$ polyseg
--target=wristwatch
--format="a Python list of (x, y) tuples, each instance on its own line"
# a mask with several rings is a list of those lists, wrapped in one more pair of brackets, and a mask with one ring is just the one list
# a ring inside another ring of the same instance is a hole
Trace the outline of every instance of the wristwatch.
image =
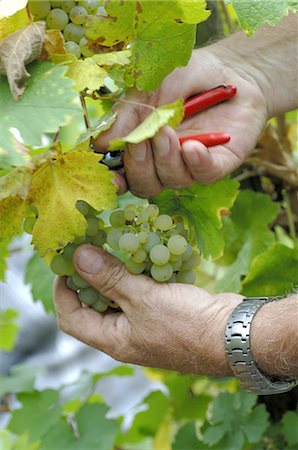
[(236, 378), (240, 381), (240, 385), (243, 390), (260, 395), (269, 395), (281, 393), (291, 390), (297, 384), (297, 380), (282, 380), (270, 378), (261, 371), (256, 365), (251, 354), (250, 335), (251, 325), (254, 317), (257, 312), (263, 305), (276, 299), (268, 297), (250, 297), (245, 299), (231, 312), (226, 329), (225, 338), (226, 350), (229, 363), (232, 370)]

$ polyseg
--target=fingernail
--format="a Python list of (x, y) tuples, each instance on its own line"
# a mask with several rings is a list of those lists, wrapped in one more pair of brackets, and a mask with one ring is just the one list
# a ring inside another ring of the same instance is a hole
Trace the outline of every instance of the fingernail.
[(129, 152), (132, 158), (139, 162), (144, 162), (146, 158), (146, 144), (145, 142), (141, 142), (141, 143), (129, 146)]
[(169, 152), (170, 148), (170, 144), (169, 137), (162, 132), (160, 132), (154, 139), (154, 144), (157, 152), (161, 157), (165, 157)]
[(76, 262), (79, 269), (87, 273), (92, 274), (98, 273), (103, 263), (103, 259), (101, 255), (94, 249), (90, 247), (86, 248), (84, 248), (76, 250)]

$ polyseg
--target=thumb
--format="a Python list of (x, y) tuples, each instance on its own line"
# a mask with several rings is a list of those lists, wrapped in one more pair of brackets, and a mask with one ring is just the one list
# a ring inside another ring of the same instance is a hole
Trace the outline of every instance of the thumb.
[(88, 283), (105, 296), (114, 301), (121, 307), (125, 307), (128, 303), (134, 305), (142, 296), (142, 291), (148, 292), (148, 283), (153, 283), (148, 277), (130, 274), (126, 269), (123, 263), (103, 250), (91, 245), (82, 245), (76, 249), (73, 258), (74, 265), (77, 271)]

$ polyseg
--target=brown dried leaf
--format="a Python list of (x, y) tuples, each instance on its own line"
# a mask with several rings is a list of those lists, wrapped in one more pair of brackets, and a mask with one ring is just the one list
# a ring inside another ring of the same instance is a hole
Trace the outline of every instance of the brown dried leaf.
[(41, 52), (44, 39), (45, 29), (45, 22), (40, 21), (31, 24), (27, 27), (21, 29), (10, 35), (3, 40), (0, 45), (0, 74), (8, 75), (7, 76), (11, 92), (16, 100), (20, 99), (25, 89), (25, 79), (30, 76), (26, 69), (26, 64), (28, 64), (39, 57)]
[(45, 35), (42, 51), (40, 58), (40, 60), (49, 60), (52, 55), (57, 54), (66, 54), (64, 47), (64, 39), (62, 34), (59, 30), (53, 29), (49, 30), (46, 30)]
[(286, 136), (280, 136), (278, 133), (276, 128), (269, 124), (264, 131), (261, 137), (258, 145), (251, 156), (247, 158), (246, 163), (256, 165), (262, 167), (265, 171), (267, 173), (284, 181), (289, 185), (296, 187), (298, 186), (298, 169), (292, 156), (291, 146)]

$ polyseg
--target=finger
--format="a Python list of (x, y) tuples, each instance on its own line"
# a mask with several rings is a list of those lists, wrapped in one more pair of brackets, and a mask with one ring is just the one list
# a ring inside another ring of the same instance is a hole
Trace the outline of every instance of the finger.
[(130, 331), (128, 323), (123, 316), (123, 313), (103, 314), (99, 313), (91, 308), (82, 307), (77, 297), (77, 294), (67, 288), (63, 277), (58, 277), (55, 284), (54, 297), (54, 301), (57, 314), (58, 325), (61, 330), (88, 345), (101, 350), (109, 355), (116, 356), (120, 342), (124, 342), (129, 340)]
[(122, 262), (100, 249), (91, 245), (82, 245), (76, 249), (73, 259), (74, 264), (77, 271), (88, 283), (105, 296), (114, 301), (125, 311), (139, 303), (140, 305), (140, 301), (148, 296), (148, 293), (154, 289), (154, 282), (147, 277), (138, 275), (133, 275), (128, 272)]
[(144, 117), (150, 113), (150, 109), (146, 109), (142, 108), (142, 104), (147, 102), (149, 98), (148, 94), (139, 92), (135, 89), (132, 89), (123, 101), (123, 98), (115, 104), (113, 109), (117, 114), (117, 119), (110, 129), (100, 134), (93, 142), (94, 149), (100, 152), (106, 151), (109, 145), (110, 140), (129, 134), (141, 121), (144, 114)]
[(208, 148), (198, 141), (188, 140), (182, 146), (182, 156), (194, 180), (204, 183), (211, 183), (229, 174), (234, 170), (241, 165), (242, 161), (240, 157), (225, 146), (217, 146), (212, 148)]
[(157, 135), (153, 139), (153, 151), (156, 170), (159, 178), (163, 186), (179, 189), (192, 185), (194, 181), (183, 159), (179, 140), (174, 130), (170, 127), (166, 126), (159, 131)]
[(128, 147), (128, 151), (125, 152), (124, 159), (125, 171), (128, 184), (131, 191), (136, 195), (143, 198), (150, 198), (160, 193), (163, 188), (156, 171), (150, 141), (147, 140), (138, 144), (130, 144)]
[(124, 194), (127, 190), (127, 182), (125, 176), (121, 175), (119, 172), (115, 171), (114, 170), (114, 175), (113, 184), (115, 184), (117, 186), (118, 190), (117, 189), (117, 194), (120, 195)]

